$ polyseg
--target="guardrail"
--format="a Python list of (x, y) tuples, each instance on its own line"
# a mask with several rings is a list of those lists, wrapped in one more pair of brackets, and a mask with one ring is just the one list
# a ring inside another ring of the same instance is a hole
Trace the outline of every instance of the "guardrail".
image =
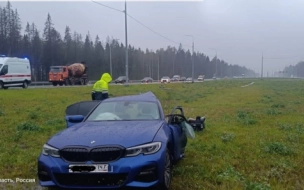
[[(49, 86), (53, 84), (48, 81), (36, 81), (35, 83), (33, 80), (29, 86)], [(137, 83), (135, 84), (141, 83), (141, 80), (130, 80), (129, 83)], [(92, 85), (97, 81), (89, 81), (87, 85)], [(171, 83), (181, 83), (186, 81), (171, 81)], [(153, 83), (160, 83), (160, 81), (154, 80)], [(112, 82), (109, 84), (114, 85), (115, 85), (115, 82)], [(193, 80), (196, 82), (203, 82), (201, 81)], [(213, 80), (211, 79), (204, 79), (207, 80)], [(73, 85), (76, 86), (81, 86), (79, 85)], [(122, 83), (118, 83), (118, 85), (120, 84)], [(71, 86), (70, 84), (69, 86)]]
[(38, 86), (51, 85), (49, 82), (50, 81), (39, 81), (33, 82), (33, 81), (28, 85), (31, 86)]
[[(48, 81), (32, 81), (29, 86), (48, 86), (53, 84)], [(142, 81), (140, 80), (130, 80), (130, 83), (139, 83)], [(88, 81), (88, 85), (92, 85), (97, 81)], [(111, 82), (110, 84), (115, 84), (115, 82)], [(77, 86), (81, 86), (79, 85), (74, 85)]]
[[(48, 86), (53, 84), (48, 81), (39, 81), (33, 82), (33, 81), (28, 85), (31, 86)], [(88, 85), (91, 85), (95, 83), (97, 81), (90, 81), (89, 80)], [(76, 84), (75, 86), (77, 86)]]

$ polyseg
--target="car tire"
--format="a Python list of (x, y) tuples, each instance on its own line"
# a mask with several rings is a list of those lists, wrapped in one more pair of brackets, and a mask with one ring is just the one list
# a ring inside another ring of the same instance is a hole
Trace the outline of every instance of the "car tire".
[(0, 81), (0, 89), (4, 89), (4, 85), (2, 81)]
[(67, 86), (69, 85), (69, 82), (66, 78), (64, 81), (64, 85)]
[(23, 88), (25, 89), (28, 88), (28, 84), (27, 81), (24, 81), (22, 87)]
[(170, 188), (172, 177), (172, 172), (173, 166), (171, 157), (169, 149), (167, 149), (166, 152), (164, 163), (164, 168), (163, 175), (160, 177), (162, 177), (162, 181), (159, 185), (158, 189), (161, 190), (168, 190)]

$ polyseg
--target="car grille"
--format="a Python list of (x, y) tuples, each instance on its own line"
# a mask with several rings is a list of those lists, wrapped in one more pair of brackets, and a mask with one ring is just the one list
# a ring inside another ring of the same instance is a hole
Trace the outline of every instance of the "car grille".
[(69, 162), (84, 162), (88, 161), (99, 162), (109, 162), (114, 161), (122, 157), (124, 152), (124, 149), (120, 147), (98, 147), (90, 149), (91, 148), (79, 147), (68, 147), (60, 150), (60, 156), (64, 159)]
[(114, 186), (122, 186), (127, 178), (128, 174), (127, 173), (115, 174), (87, 174), (77, 173), (67, 174), (63, 174), (55, 173), (54, 175), (55, 179), (60, 185), (72, 187), (73, 186), (85, 186), (89, 187)]

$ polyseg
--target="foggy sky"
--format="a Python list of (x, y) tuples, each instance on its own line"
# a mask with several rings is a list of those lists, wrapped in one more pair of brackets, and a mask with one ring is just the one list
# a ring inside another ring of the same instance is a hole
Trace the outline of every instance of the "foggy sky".
[[(261, 68), (262, 52), (264, 56), (264, 76), (273, 72), (281, 70), (286, 66), (295, 64), (299, 61), (304, 59), (304, 0), (206, 0), (197, 2), (128, 2), (127, 7), (128, 14), (160, 34), (167, 37), (176, 42), (182, 43), (186, 49), (191, 49), (192, 39), (184, 35), (194, 35), (195, 50), (203, 53), (213, 58), (216, 52), (210, 48), (216, 49), (219, 58), (224, 60), (230, 64), (237, 64), (252, 69), (260, 74)], [(49, 12), (55, 27), (64, 37), (65, 26), (69, 26), (71, 30), (82, 34), (84, 39), (89, 30), (93, 42), (97, 34), (103, 42), (108, 35), (125, 44), (125, 29), (124, 14), (89, 1), (85, 2), (19, 2), (11, 1), (13, 9), (17, 9), (22, 22), (22, 31), (24, 31), (26, 22), (34, 22), (42, 34), (47, 15)], [(163, 38), (147, 29), (128, 16), (128, 43), (136, 47), (152, 49), (165, 48), (170, 45), (177, 47), (179, 45)], [(104, 4), (124, 11), (124, 2), (114, 2), (98, 1)], [(7, 1), (0, 1), (0, 6), (4, 7)]]

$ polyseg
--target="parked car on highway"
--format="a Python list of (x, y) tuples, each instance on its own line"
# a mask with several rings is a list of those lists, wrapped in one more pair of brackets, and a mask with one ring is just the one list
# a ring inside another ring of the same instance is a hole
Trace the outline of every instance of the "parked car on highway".
[(116, 84), (119, 83), (125, 83), (127, 81), (127, 77), (125, 76), (121, 76), (119, 77), (114, 81)]
[(161, 83), (170, 83), (171, 79), (169, 78), (171, 77), (165, 76), (161, 78)]
[(186, 82), (189, 83), (193, 83), (195, 81), (191, 78), (193, 77), (190, 77), (186, 79)]
[[(160, 102), (152, 92), (148, 92), (143, 94), (110, 98), (103, 101), (86, 101), (73, 104), (67, 107), (66, 114), (67, 129), (63, 130), (49, 139), (44, 145), (41, 153), (38, 159), (38, 176), (40, 185), (44, 187), (74, 188), (81, 189), (92, 188), (104, 189), (125, 187), (134, 188), (138, 187), (142, 188), (155, 187), (158, 189), (169, 189), (172, 178), (173, 163), (175, 163), (184, 157), (185, 150), (187, 143), (187, 137), (195, 138), (193, 127), (197, 125), (196, 120), (186, 119), (182, 108), (178, 106), (173, 108), (171, 114), (165, 116)], [(200, 125), (204, 127), (204, 119), (200, 119)]]
[(150, 77), (146, 77), (140, 81), (143, 83), (152, 83), (153, 81), (154, 80)]

